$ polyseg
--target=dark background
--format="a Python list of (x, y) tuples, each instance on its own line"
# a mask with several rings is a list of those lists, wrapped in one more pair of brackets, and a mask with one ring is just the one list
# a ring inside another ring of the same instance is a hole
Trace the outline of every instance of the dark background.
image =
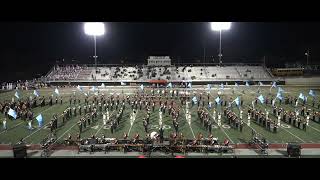
[[(97, 38), (97, 52), (99, 63), (110, 64), (119, 64), (123, 60), (127, 63), (146, 63), (147, 56), (154, 55), (168, 55), (176, 62), (192, 63), (212, 62), (213, 55), (216, 63), (219, 45), (219, 33), (211, 31), (209, 23), (205, 22), (168, 23), (164, 22), (153, 23), (113, 22), (106, 22), (106, 35)], [(93, 38), (84, 34), (82, 22), (43, 23), (39, 22), (0, 22), (0, 29), (0, 81), (22, 79), (29, 79), (46, 74), (57, 61), (67, 63), (93, 63)], [(320, 22), (276, 22), (270, 23), (256, 22), (234, 22), (230, 30), (222, 32), (222, 48), (225, 62), (262, 62), (265, 55), (267, 65), (282, 65), (286, 62), (294, 63), (298, 62), (306, 63), (305, 49), (310, 49), (309, 64), (319, 64), (320, 53)], [(206, 58), (204, 61), (204, 47), (206, 52)]]

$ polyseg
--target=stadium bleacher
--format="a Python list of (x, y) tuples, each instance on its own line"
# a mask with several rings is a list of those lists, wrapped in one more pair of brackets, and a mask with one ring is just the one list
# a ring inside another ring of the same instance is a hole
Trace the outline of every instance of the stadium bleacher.
[(222, 66), (195, 66), (191, 65), (177, 66), (174, 65), (170, 66), (146, 66), (142, 65), (128, 66), (104, 66), (98, 67), (97, 73), (94, 67), (89, 67), (85, 65), (66, 65), (64, 66), (56, 66), (50, 71), (46, 77), (48, 81), (67, 81), (65, 80), (88, 81), (95, 80), (119, 82), (124, 81), (130, 82), (155, 80), (180, 81), (211, 81), (232, 80), (237, 81), (254, 80), (258, 81), (263, 80), (267, 81), (272, 80), (272, 77), (265, 67), (257, 65), (252, 66), (246, 65), (238, 66), (240, 65)]

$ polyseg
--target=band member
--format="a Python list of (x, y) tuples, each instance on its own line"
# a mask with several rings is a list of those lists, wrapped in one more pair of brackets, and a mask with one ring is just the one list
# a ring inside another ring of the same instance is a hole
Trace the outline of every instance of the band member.
[(6, 119), (7, 118), (4, 118), (2, 124), (3, 122), (3, 129), (6, 130), (7, 130)]
[(146, 120), (144, 118), (143, 123), (143, 124), (146, 134), (148, 131), (148, 124)]

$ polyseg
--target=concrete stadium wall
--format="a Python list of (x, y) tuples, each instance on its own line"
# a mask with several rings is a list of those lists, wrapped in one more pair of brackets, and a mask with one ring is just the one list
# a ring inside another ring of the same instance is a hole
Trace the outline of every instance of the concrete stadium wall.
[(320, 77), (299, 77), (297, 78), (285, 78), (285, 84), (288, 85), (303, 85), (307, 86), (314, 85), (320, 86)]

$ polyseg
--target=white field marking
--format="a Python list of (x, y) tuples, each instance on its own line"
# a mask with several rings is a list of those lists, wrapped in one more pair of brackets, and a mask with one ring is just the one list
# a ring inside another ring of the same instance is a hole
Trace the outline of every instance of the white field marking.
[(280, 126), (281, 128), (282, 129), (286, 131), (290, 134), (298, 139), (304, 143), (305, 143), (305, 141), (299, 137), (295, 135), (286, 129)]
[[(284, 130), (290, 134), (298, 139), (304, 143), (305, 143), (305, 141), (296, 135), (292, 133), (286, 129), (280, 126), (280, 128)], [(246, 96), (249, 96), (247, 95), (243, 94)]]
[[(45, 112), (54, 106), (50, 106), (52, 107), (49, 107), (45, 110), (39, 113), (40, 114), (44, 113)], [(8, 130), (12, 129), (18, 126), (24, 122), (21, 122), (17, 124), (16, 125), (9, 129)], [(5, 132), (6, 131), (4, 131), (0, 133), (0, 135)]]
[[(101, 125), (101, 126), (97, 132), (96, 131), (95, 137), (97, 135), (102, 128), (103, 126), (103, 121)], [(108, 117), (111, 117), (116, 110), (117, 109), (113, 110), (110, 116)]]
[(58, 141), (60, 139), (68, 132), (76, 125), (77, 125), (77, 123), (76, 121), (74, 125), (73, 125), (67, 130), (59, 137), (54, 141), (54, 143)]
[[(220, 128), (223, 132), (230, 140), (234, 145), (234, 143), (232, 139), (231, 139), (229, 135), (225, 132), (223, 128)], [(206, 109), (208, 108), (204, 108), (208, 113), (211, 117), (213, 120), (213, 117), (211, 113)], [(215, 123), (217, 123), (216, 119), (215, 121), (214, 119)]]
[[(43, 125), (43, 126), (32, 133), (22, 139), (24, 140), (31, 136), (40, 130), (47, 126), (50, 122), (46, 123), (48, 124)], [(45, 112), (51, 108), (55, 106), (52, 106), (43, 111), (38, 114), (43, 114), (41, 113)], [(63, 115), (58, 116), (60, 117)]]
[(309, 127), (317, 131), (318, 132), (320, 132), (320, 130), (309, 125), (308, 127)]
[[(42, 129), (47, 126), (50, 122), (46, 123), (48, 124), (43, 125), (43, 126), (32, 133), (24, 138), (22, 139), (24, 140), (28, 138), (34, 134)], [(61, 114), (59, 117), (58, 115), (58, 118), (62, 116)]]
[(127, 134), (129, 136), (132, 128), (136, 119), (137, 113), (138, 115), (138, 111), (137, 109), (136, 114), (131, 125)]
[[(9, 131), (9, 130), (14, 128), (18, 126), (24, 122), (21, 122), (17, 124), (9, 129), (6, 130)], [(0, 134), (0, 135), (4, 133), (5, 132), (7, 131), (2, 131)]]
[[(193, 136), (195, 139), (195, 136), (192, 128), (191, 123), (189, 123), (187, 122), (191, 130)], [(184, 109), (182, 108), (186, 116), (186, 119), (188, 122), (187, 115)], [(191, 119), (190, 120), (191, 122)]]
[[(31, 136), (35, 133), (47, 126), (50, 122), (48, 122), (48, 123), (44, 125), (40, 128), (35, 131), (26, 137), (22, 139), (24, 140)], [(62, 113), (59, 117), (58, 115), (58, 118), (62, 116)], [(81, 105), (82, 105), (86, 103), (82, 103)], [(51, 108), (53, 107), (52, 105)]]

